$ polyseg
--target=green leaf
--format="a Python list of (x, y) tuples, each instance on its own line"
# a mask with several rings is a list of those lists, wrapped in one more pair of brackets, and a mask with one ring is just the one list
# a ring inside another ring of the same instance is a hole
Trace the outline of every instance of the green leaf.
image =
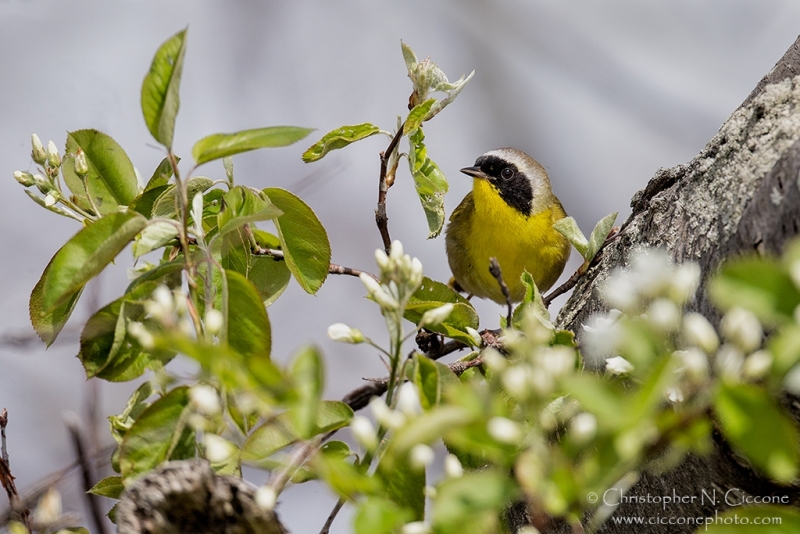
[(517, 491), (508, 474), (490, 469), (466, 473), (461, 477), (448, 479), (439, 486), (433, 508), (433, 524), (436, 531), (453, 532), (464, 534), (478, 534), (488, 532), (502, 532), (502, 528), (500, 519), (503, 511), (516, 495)]
[(266, 310), (259, 294), (254, 285), (242, 275), (237, 272), (226, 270), (228, 293), (227, 340), (229, 345), (247, 359), (264, 359), (269, 360), (271, 348), (271, 329)]
[(167, 285), (170, 289), (174, 289), (182, 284), (182, 273), (184, 266), (183, 256), (179, 256), (175, 260), (162, 263), (143, 273), (133, 280), (125, 290), (125, 294), (131, 293), (140, 285), (150, 282), (158, 282)]
[(340, 149), (350, 144), (374, 135), (380, 133), (380, 129), (376, 126), (370, 123), (363, 123), (361, 124), (343, 126), (326, 134), (316, 143), (306, 150), (302, 156), (303, 161), (308, 163), (320, 160), (330, 151)]
[(290, 192), (279, 188), (269, 188), (262, 190), (271, 202), (284, 213), (275, 222), (287, 267), (304, 290), (312, 294), (317, 292), (327, 277), (330, 264), (331, 254), (330, 243), (325, 229), (311, 208), (298, 197)]
[(406, 135), (417, 130), (428, 117), (433, 106), (436, 102), (436, 99), (429, 99), (413, 108), (409, 113), (403, 126), (403, 134)]
[(434, 361), (420, 354), (414, 354), (413, 359), (413, 374), (412, 379), (418, 390), (422, 408), (428, 410), (437, 405), (439, 401), (441, 393), (441, 387), (439, 369)]
[[(120, 145), (108, 135), (93, 129), (68, 132), (62, 170), (65, 182), (76, 198), (76, 202), (84, 209), (93, 209), (87, 194), (87, 189), (100, 213), (104, 215), (120, 211), (120, 206), (128, 206), (138, 194), (138, 181), (131, 161)], [(79, 148), (84, 152), (90, 170), (85, 178), (86, 184), (74, 171), (74, 156)]]
[(158, 142), (170, 149), (172, 148), (176, 117), (180, 104), (179, 89), (186, 47), (185, 37), (188, 30), (184, 29), (173, 36), (160, 46), (153, 59), (150, 69), (143, 82), (141, 93), (141, 105), (146, 125), (153, 136)]
[(100, 496), (115, 499), (119, 499), (121, 494), (125, 489), (121, 476), (109, 476), (96, 483), (88, 492), (89, 493)]
[(179, 386), (171, 391), (144, 410), (126, 434), (120, 446), (120, 466), (123, 479), (127, 479), (157, 467), (161, 462), (171, 459), (183, 459), (193, 456), (195, 433), (187, 423), (187, 407), (189, 400), (189, 387)]
[[(266, 306), (270, 306), (285, 290), (291, 278), (291, 274), (285, 261), (276, 259), (270, 256), (252, 255), (250, 259), (250, 269), (248, 273), (248, 279), (254, 284)], [(274, 249), (280, 247), (280, 241), (276, 236), (257, 229), (252, 229), (257, 243), (262, 248)]]
[(221, 133), (209, 135), (196, 142), (192, 149), (192, 154), (198, 165), (217, 159), (256, 149), (288, 146), (304, 138), (311, 133), (313, 129), (291, 126), (277, 126), (247, 130), (229, 134)]
[(31, 293), (29, 308), (30, 320), (38, 336), (49, 346), (54, 342), (68, 320), (78, 301), (83, 289), (83, 287), (65, 297), (62, 304), (56, 306), (49, 311), (45, 311), (42, 304), (44, 288), (44, 282), (49, 276), (52, 259)]
[(776, 259), (751, 257), (738, 259), (727, 263), (722, 267), (719, 274), (712, 280), (709, 288), (711, 296), (715, 303), (725, 310), (738, 306), (745, 308), (753, 312), (762, 322), (772, 325), (793, 321), (793, 312), (800, 302), (800, 293), (783, 265)]
[(425, 496), (424, 491), (426, 479), (425, 469), (412, 466), (407, 458), (395, 458), (392, 463), (381, 461), (378, 465), (376, 474), (381, 480), (386, 495), (390, 500), (411, 513), (412, 520), (417, 521), (424, 519), (425, 503)]
[[(251, 463), (262, 461), (281, 449), (297, 441), (299, 433), (294, 425), (294, 417), (289, 411), (270, 419), (255, 429), (248, 437), (242, 449), (242, 459)], [(315, 426), (317, 434), (328, 432), (346, 426), (353, 416), (353, 412), (348, 405), (338, 401), (322, 401), (317, 404)]]
[(383, 497), (369, 496), (359, 504), (354, 517), (354, 534), (392, 534), (399, 531), (402, 526), (412, 520), (412, 514), (407, 510), (402, 508), (390, 500)]
[(429, 238), (433, 238), (439, 235), (444, 223), (444, 196), (448, 189), (448, 184), (444, 175), (438, 167), (427, 155), (427, 149), (424, 143), (424, 135), (420, 127), (409, 136), (410, 149), (408, 156), (410, 170), (414, 180), (417, 193), (427, 218), (429, 230)]
[(597, 417), (598, 424), (601, 428), (615, 430), (625, 425), (629, 420), (629, 401), (616, 385), (601, 377), (588, 374), (581, 374), (568, 377), (564, 380), (564, 391), (580, 402), (584, 409)]
[(570, 217), (566, 217), (554, 223), (552, 227), (566, 237), (567, 239), (586, 260), (590, 245), (588, 240), (578, 226), (574, 218)]
[(321, 355), (315, 347), (310, 346), (302, 349), (295, 355), (290, 366), (290, 375), (293, 381), (297, 395), (297, 401), (291, 412), (295, 428), (302, 439), (308, 439), (315, 435), (315, 430), (316, 413), (322, 393), (324, 382), (324, 372)]
[(417, 325), (425, 312), (438, 307), (446, 303), (454, 303), (454, 308), (450, 315), (445, 321), (438, 325), (427, 327), (428, 329), (472, 346), (476, 343), (466, 331), (467, 327), (477, 329), (479, 324), (479, 318), (473, 306), (467, 300), (445, 284), (425, 277), (420, 286), (410, 298), (403, 317)]
[(281, 211), (269, 201), (261, 198), (248, 188), (241, 186), (235, 186), (223, 196), (223, 207), (218, 214), (218, 221), (219, 235), (223, 235), (252, 222), (274, 219), (282, 215)]
[(132, 247), (133, 257), (137, 258), (169, 243), (175, 240), (178, 236), (178, 229), (175, 223), (163, 221), (153, 221), (147, 225), (141, 233), (136, 238)]
[(772, 505), (748, 506), (735, 506), (724, 512), (714, 516), (714, 520), (697, 528), (694, 532), (701, 534), (784, 534), (791, 532), (800, 532), (800, 512), (795, 507)]
[(764, 389), (750, 384), (738, 384), (722, 383), (717, 390), (714, 400), (714, 408), (720, 422), (723, 433), (736, 451), (743, 455), (756, 467), (779, 482), (788, 483), (797, 477), (800, 460), (800, 442), (797, 429), (792, 421)]
[[(169, 157), (165, 157), (158, 165), (150, 179), (147, 183), (144, 189), (145, 192), (155, 188), (167, 185), (174, 174), (172, 163)], [(180, 158), (176, 156), (175, 159), (176, 163), (180, 162)]]
[(524, 314), (529, 313), (533, 315), (546, 330), (555, 331), (555, 328), (550, 319), (550, 314), (548, 310), (544, 305), (542, 296), (531, 274), (524, 270), (521, 276), (521, 280), (526, 289), (524, 298), (520, 304), (514, 310), (512, 317), (512, 323), (518, 326)]
[(137, 211), (146, 217), (151, 218), (153, 214), (153, 210), (155, 203), (169, 188), (175, 186), (162, 185), (144, 191), (133, 200), (129, 206), (129, 210)]
[(587, 265), (592, 261), (604, 243), (613, 227), (619, 212), (614, 212), (601, 219), (596, 225), (590, 235), (587, 250), (584, 258)]
[[(153, 204), (152, 217), (173, 217), (176, 213), (176, 187), (174, 184), (168, 186)], [(191, 178), (186, 182), (187, 192), (187, 199), (190, 204), (194, 196), (199, 192), (204, 192), (213, 186), (213, 181), (209, 178), (200, 176)]]
[(40, 281), (42, 285), (40, 291), (35, 290), (31, 297), (31, 315), (34, 326), (57, 310), (64, 311), (64, 305), (76, 297), (76, 293), (83, 288), (86, 283), (102, 271), (117, 255), (146, 225), (147, 219), (137, 213), (128, 212), (108, 215), (85, 227), (69, 240), (54, 256), (44, 272)]
[(108, 417), (110, 424), (111, 434), (117, 443), (121, 443), (125, 435), (139, 416), (149, 405), (146, 401), (153, 393), (152, 383), (148, 382), (143, 382), (134, 392), (129, 398), (123, 412), (115, 416), (113, 415)]

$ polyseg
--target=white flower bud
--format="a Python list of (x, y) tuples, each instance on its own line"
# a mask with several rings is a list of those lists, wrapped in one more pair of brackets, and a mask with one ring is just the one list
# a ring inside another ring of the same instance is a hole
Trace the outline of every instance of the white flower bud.
[(391, 243), (389, 257), (391, 261), (398, 265), (402, 260), (404, 253), (402, 243), (398, 240), (396, 240)]
[(229, 459), (236, 452), (236, 447), (227, 440), (216, 435), (206, 433), (203, 440), (205, 451), (205, 458), (212, 463), (221, 463)]
[(632, 364), (627, 360), (619, 355), (614, 357), (608, 358), (606, 360), (606, 370), (609, 374), (616, 375), (621, 375), (630, 373), (634, 368)]
[(411, 265), (409, 271), (408, 282), (410, 287), (415, 290), (419, 287), (422, 282), (423, 278), (423, 268), (422, 264), (419, 259), (415, 257), (411, 261)]
[(371, 421), (364, 416), (356, 415), (351, 419), (350, 426), (354, 436), (357, 441), (368, 450), (374, 450), (378, 443), (377, 438), (376, 430)]
[(681, 318), (681, 312), (677, 305), (674, 301), (663, 298), (658, 298), (650, 304), (648, 311), (649, 322), (657, 329), (663, 332), (671, 332), (678, 328)]
[(724, 337), (735, 344), (746, 353), (756, 350), (761, 345), (763, 333), (762, 327), (757, 317), (750, 311), (740, 307), (734, 307), (725, 314), (720, 323), (720, 329)]
[(668, 387), (665, 391), (665, 395), (668, 400), (674, 404), (681, 404), (684, 400), (684, 394), (682, 390), (678, 387)]
[(493, 438), (500, 442), (510, 444), (517, 444), (523, 437), (521, 428), (516, 422), (508, 418), (495, 416), (491, 418), (487, 424), (487, 431)]
[(218, 393), (214, 387), (204, 384), (198, 384), (191, 387), (189, 393), (190, 400), (195, 409), (199, 412), (205, 415), (218, 415), (222, 410)]
[(154, 290), (151, 300), (147, 300), (144, 304), (145, 311), (157, 320), (164, 322), (171, 321), (173, 312), (175, 308), (172, 292), (165, 286), (161, 285)]
[(210, 334), (214, 335), (218, 335), (221, 331), (224, 325), (224, 318), (223, 314), (220, 310), (214, 309), (208, 309), (205, 315), (205, 325), (206, 329)]
[(336, 323), (329, 326), (327, 330), (327, 335), (331, 340), (345, 343), (358, 344), (364, 342), (364, 337), (362, 333), (359, 329), (349, 327), (348, 325), (341, 323)]
[(569, 373), (575, 369), (576, 361), (576, 354), (574, 350), (565, 346), (550, 347), (543, 348), (540, 353), (542, 362), (542, 366), (545, 371), (554, 377), (560, 377)]
[(46, 195), (44, 199), (45, 206), (50, 207), (56, 204), (57, 200), (54, 194), (51, 192)]
[(701, 350), (695, 347), (691, 347), (686, 350), (674, 351), (673, 357), (678, 358), (683, 371), (692, 379), (696, 381), (703, 381), (708, 375), (709, 366), (708, 361), (708, 356)]
[(719, 339), (714, 328), (704, 316), (696, 312), (692, 312), (685, 315), (683, 321), (683, 332), (686, 342), (690, 345), (698, 347), (704, 350), (707, 354), (711, 354), (716, 351), (719, 346)]
[(196, 193), (192, 200), (191, 216), (192, 215), (194, 231), (198, 238), (202, 238), (205, 234), (203, 226), (203, 192), (201, 191)]
[(529, 367), (522, 365), (515, 365), (502, 372), (501, 379), (503, 385), (506, 391), (516, 399), (523, 400), (527, 398), (531, 389), (530, 382), (532, 371)]
[(530, 525), (528, 525), (523, 527), (516, 531), (516, 534), (541, 534), (541, 533), (537, 528)]
[(255, 501), (258, 506), (264, 510), (270, 511), (274, 510), (277, 500), (277, 493), (272, 487), (265, 485), (260, 487), (256, 492)]
[(483, 341), (481, 336), (479, 332), (475, 329), (470, 327), (466, 327), (465, 330), (467, 334), (471, 337), (475, 345), (476, 346), (480, 346)]
[(746, 358), (744, 362), (742, 372), (744, 377), (753, 380), (759, 380), (765, 377), (769, 371), (773, 362), (773, 358), (771, 354), (764, 350), (760, 350), (753, 353)]
[(447, 477), (452, 478), (458, 478), (462, 476), (464, 471), (462, 464), (456, 456), (452, 454), (448, 454), (444, 460), (444, 471)]
[(375, 249), (375, 259), (377, 264), (382, 272), (386, 272), (391, 271), (392, 267), (389, 258), (386, 254), (383, 249)]
[(381, 397), (374, 397), (370, 400), (369, 405), (378, 422), (387, 428), (392, 429), (396, 429), (402, 427), (406, 422), (406, 418), (403, 413), (391, 409)]
[(31, 155), (32, 159), (38, 164), (43, 165), (47, 159), (47, 154), (38, 135), (34, 133), (31, 137), (32, 150)]
[(13, 175), (16, 180), (22, 185), (26, 187), (30, 187), (36, 183), (36, 181), (33, 175), (27, 172), (21, 171), (14, 171)]
[(52, 485), (41, 498), (34, 512), (34, 518), (38, 523), (45, 524), (54, 524), (63, 520), (62, 515), (62, 501), (60, 493)]
[(744, 356), (740, 349), (734, 345), (729, 343), (724, 343), (717, 353), (714, 361), (716, 370), (721, 376), (737, 380), (741, 377), (744, 361)]
[(409, 452), (409, 461), (412, 467), (422, 470), (434, 460), (435, 454), (433, 450), (430, 446), (423, 444), (418, 444), (413, 446)]
[(581, 412), (571, 419), (571, 430), (573, 438), (579, 443), (586, 443), (595, 437), (597, 429), (597, 420), (593, 414), (586, 412)]
[(399, 306), (398, 300), (394, 297), (373, 278), (369, 275), (365, 273), (361, 273), (359, 277), (362, 281), (370, 295), (381, 307), (387, 310), (396, 310)]
[(454, 308), (454, 304), (450, 303), (446, 303), (436, 308), (426, 311), (423, 315), (419, 323), (418, 328), (433, 326), (436, 326), (444, 322), (451, 314)]
[(783, 383), (784, 388), (787, 392), (796, 396), (800, 396), (800, 364), (796, 364), (795, 366), (791, 368), (789, 372), (785, 375)]
[(631, 282), (629, 273), (616, 269), (611, 275), (605, 284), (601, 287), (601, 293), (606, 303), (615, 308), (627, 313), (633, 313), (637, 312), (640, 305), (639, 296), (633, 283)]
[(430, 534), (432, 531), (428, 525), (421, 521), (417, 521), (405, 524), (401, 529), (401, 534)]
[(54, 142), (52, 140), (48, 142), (47, 151), (47, 161), (51, 167), (59, 167), (61, 163), (61, 159), (59, 155), (58, 150)]
[(687, 262), (677, 266), (674, 270), (671, 278), (668, 290), (668, 295), (673, 301), (679, 305), (685, 304), (695, 293), (699, 285), (701, 276), (701, 271), (699, 265), (693, 262)]
[(412, 417), (421, 413), (422, 412), (422, 408), (416, 386), (410, 382), (406, 382), (399, 387), (397, 395), (397, 402), (396, 406), (398, 411), (408, 417)]
[(582, 325), (582, 328), (585, 333), (582, 339), (582, 343), (584, 350), (584, 354), (593, 368), (598, 367), (604, 363), (605, 358), (610, 357), (616, 350), (622, 335), (622, 330), (618, 321), (622, 314), (618, 309), (612, 309), (606, 314), (596, 314), (591, 316), (586, 324)]
[(144, 349), (152, 349), (155, 345), (155, 338), (146, 328), (141, 322), (129, 322), (127, 326), (128, 334), (135, 338)]
[(508, 362), (504, 356), (494, 348), (487, 348), (483, 353), (482, 357), (485, 365), (491, 370), (497, 372), (504, 370), (508, 366)]
[(74, 157), (74, 167), (75, 173), (82, 177), (88, 174), (89, 170), (88, 162), (86, 158), (85, 153), (81, 150), (79, 148)]

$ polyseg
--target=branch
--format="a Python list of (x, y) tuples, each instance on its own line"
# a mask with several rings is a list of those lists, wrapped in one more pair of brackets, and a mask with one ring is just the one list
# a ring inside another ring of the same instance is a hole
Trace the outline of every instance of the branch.
[(105, 521), (100, 510), (97, 496), (90, 493), (93, 483), (94, 478), (89, 460), (85, 450), (79, 418), (74, 413), (68, 412), (65, 415), (65, 422), (69, 431), (81, 470), (83, 489), (83, 493), (87, 506), (90, 511), (95, 531), (101, 534), (107, 533)]
[(14, 482), (15, 478), (11, 472), (9, 458), (7, 451), (5, 430), (8, 420), (7, 411), (4, 407), (0, 414), (0, 483), (6, 491), (9, 500), (11, 512), (17, 515), (28, 530), (31, 531), (31, 524), (30, 511), (22, 504)]
[(506, 327), (510, 328), (512, 324), (513, 306), (509, 289), (504, 280), (502, 274), (498, 261), (495, 257), (491, 257), (489, 269), (491, 275), (495, 278), (498, 283), (506, 301), (507, 309), (507, 316)]
[[(362, 274), (366, 274), (378, 281), (379, 281), (378, 277), (371, 273), (357, 269), (336, 264), (330, 262), (328, 270), (329, 274), (346, 275), (358, 277)], [(256, 255), (263, 255), (272, 257), (276, 260), (285, 261), (285, 255), (283, 251), (278, 249), (268, 249), (260, 247), (256, 245), (251, 252)]]
[(394, 183), (394, 173), (396, 170), (396, 163), (392, 169), (388, 169), (388, 163), (392, 155), (396, 150), (403, 133), (404, 124), (401, 124), (385, 151), (380, 153), (380, 167), (378, 201), (377, 208), (375, 212), (376, 223), (380, 233), (383, 243), (385, 252), (389, 255), (391, 244), (391, 240), (388, 229), (388, 217), (386, 213), (386, 196), (389, 188)]

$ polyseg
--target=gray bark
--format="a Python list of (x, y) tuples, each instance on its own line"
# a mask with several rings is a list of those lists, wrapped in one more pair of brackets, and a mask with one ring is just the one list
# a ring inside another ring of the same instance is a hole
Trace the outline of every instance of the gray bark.
[[(571, 297), (559, 314), (557, 324), (580, 335), (582, 325), (591, 313), (605, 310), (597, 291), (613, 269), (627, 264), (633, 250), (641, 246), (663, 248), (676, 263), (691, 260), (700, 264), (703, 273), (701, 285), (689, 308), (702, 313), (717, 326), (720, 315), (707, 296), (706, 283), (724, 259), (746, 253), (779, 254), (786, 242), (797, 235), (800, 228), (800, 75), (800, 41), (799, 37), (784, 56), (723, 125), (719, 132), (691, 162), (669, 169), (660, 169), (645, 188), (634, 196), (631, 203), (632, 213), (622, 226), (619, 236), (603, 252), (598, 262), (577, 285)], [(691, 496), (715, 489), (721, 494), (734, 489), (753, 495), (788, 495), (793, 505), (800, 505), (800, 493), (797, 487), (780, 486), (758, 475), (733, 453), (721, 437), (715, 433), (715, 449), (709, 457), (688, 456), (678, 467), (661, 474), (645, 473), (628, 494), (642, 496)], [(621, 504), (615, 513), (622, 516), (708, 517), (727, 508), (724, 502), (713, 505), (697, 499), (687, 503), (671, 505), (665, 510), (660, 504)], [(600, 532), (642, 534), (643, 525), (617, 525), (607, 521)], [(657, 533), (694, 532), (695, 526), (647, 525), (643, 531)], [(796, 400), (787, 398), (786, 405), (791, 408), (797, 406)]]

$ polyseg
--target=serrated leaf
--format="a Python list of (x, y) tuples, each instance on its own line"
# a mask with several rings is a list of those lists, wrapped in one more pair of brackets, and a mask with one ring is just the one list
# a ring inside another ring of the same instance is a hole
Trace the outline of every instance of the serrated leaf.
[(141, 93), (141, 105), (146, 125), (153, 136), (158, 142), (170, 149), (172, 148), (176, 117), (180, 106), (179, 89), (186, 47), (186, 28), (173, 36), (162, 44), (157, 51), (151, 64), (150, 69), (143, 82)]
[(89, 493), (100, 496), (114, 499), (118, 499), (125, 488), (121, 476), (109, 476), (96, 483), (88, 492)]
[(147, 219), (135, 213), (115, 213), (102, 218), (85, 227), (69, 240), (54, 256), (45, 271), (31, 298), (31, 317), (35, 328), (43, 317), (47, 317), (74, 297), (76, 293), (91, 279), (101, 272), (117, 255), (146, 225)]
[(291, 126), (276, 126), (247, 130), (228, 134), (224, 133), (212, 134), (196, 142), (192, 149), (192, 153), (197, 165), (221, 158), (256, 149), (288, 146), (304, 138), (311, 133), (314, 129)]
[[(193, 456), (194, 432), (188, 424), (185, 414), (189, 400), (189, 387), (181, 386), (174, 389), (156, 401), (141, 413), (126, 434), (120, 446), (120, 468), (123, 479), (127, 479), (157, 467), (160, 463), (169, 459), (183, 459)], [(190, 444), (192, 452), (190, 456)]]
[(376, 126), (370, 123), (364, 123), (355, 125), (346, 125), (331, 131), (323, 136), (320, 140), (310, 147), (303, 153), (302, 158), (304, 162), (308, 163), (317, 161), (321, 159), (331, 151), (343, 148), (348, 145), (374, 135), (380, 133), (380, 129)]
[(227, 341), (229, 345), (248, 360), (259, 359), (269, 360), (271, 347), (271, 328), (265, 307), (255, 287), (243, 275), (227, 269), (226, 274), (228, 293)]
[(792, 321), (794, 311), (800, 302), (800, 292), (793, 282), (786, 269), (777, 259), (751, 257), (738, 259), (723, 265), (718, 275), (712, 279), (709, 289), (712, 298), (716, 304), (725, 310), (740, 306), (753, 312), (761, 321), (773, 326)]
[(276, 207), (284, 213), (275, 222), (287, 266), (302, 288), (307, 292), (313, 294), (317, 292), (327, 277), (330, 265), (331, 249), (326, 230), (310, 207), (293, 193), (279, 188), (267, 188), (262, 191)]
[(723, 433), (735, 450), (746, 457), (753, 465), (779, 482), (788, 483), (797, 477), (800, 464), (800, 440), (796, 426), (764, 389), (750, 384), (732, 384), (723, 382), (717, 390), (714, 400), (714, 408), (720, 422)]
[[(145, 192), (157, 187), (159, 187), (167, 185), (174, 174), (172, 163), (169, 157), (165, 157), (159, 164), (148, 181), (144, 189)], [(176, 156), (175, 159), (176, 163), (180, 162), (180, 158)]]
[[(132, 162), (119, 144), (108, 135), (93, 129), (68, 132), (62, 167), (64, 180), (80, 206), (85, 209), (94, 210), (87, 194), (91, 195), (94, 204), (102, 215), (120, 211), (120, 206), (128, 206), (138, 194), (138, 183)], [(89, 169), (84, 182), (75, 172), (75, 155), (78, 149), (83, 150)]]
[(412, 379), (418, 390), (421, 405), (424, 410), (429, 410), (438, 404), (441, 393), (441, 382), (439, 369), (434, 361), (420, 354), (414, 354), (413, 359), (413, 375)]
[(444, 212), (444, 196), (448, 189), (448, 184), (444, 175), (438, 167), (427, 155), (427, 149), (424, 143), (424, 135), (421, 128), (417, 128), (408, 138), (410, 145), (408, 157), (410, 170), (414, 180), (416, 191), (421, 203), (427, 219), (429, 230), (428, 238), (433, 238), (439, 235), (443, 226), (445, 217)]
[[(298, 432), (294, 425), (294, 418), (289, 411), (268, 420), (253, 431), (248, 437), (242, 449), (242, 460), (253, 463), (261, 462), (276, 452), (298, 440)], [(315, 425), (318, 433), (328, 432), (346, 426), (353, 416), (353, 411), (344, 403), (337, 401), (322, 401), (317, 405)]]
[(153, 212), (154, 204), (169, 187), (173, 187), (175, 186), (161, 185), (144, 191), (133, 200), (129, 206), (129, 209), (140, 213), (148, 218), (152, 218)]
[(454, 307), (449, 317), (440, 324), (426, 327), (430, 330), (470, 345), (475, 343), (470, 334), (466, 330), (467, 326), (477, 330), (479, 322), (478, 315), (471, 303), (448, 286), (442, 283), (425, 277), (420, 286), (410, 298), (404, 313), (404, 318), (417, 325), (425, 312), (438, 307), (446, 303), (453, 303)]
[(242, 186), (235, 186), (226, 193), (223, 198), (223, 207), (218, 214), (218, 221), (219, 235), (223, 235), (252, 222), (275, 219), (284, 213), (267, 200), (262, 199), (250, 189)]
[(585, 260), (589, 249), (589, 242), (578, 226), (574, 218), (570, 217), (566, 217), (554, 223), (553, 228), (566, 237), (568, 241), (572, 244)]
[(403, 125), (403, 132), (405, 136), (418, 129), (421, 125), (428, 117), (433, 106), (436, 102), (436, 99), (429, 99), (413, 108), (409, 113)]
[(177, 238), (178, 234), (178, 229), (174, 223), (163, 221), (156, 221), (148, 224), (140, 234), (136, 238), (132, 247), (133, 257), (137, 258), (145, 254), (163, 246)]

